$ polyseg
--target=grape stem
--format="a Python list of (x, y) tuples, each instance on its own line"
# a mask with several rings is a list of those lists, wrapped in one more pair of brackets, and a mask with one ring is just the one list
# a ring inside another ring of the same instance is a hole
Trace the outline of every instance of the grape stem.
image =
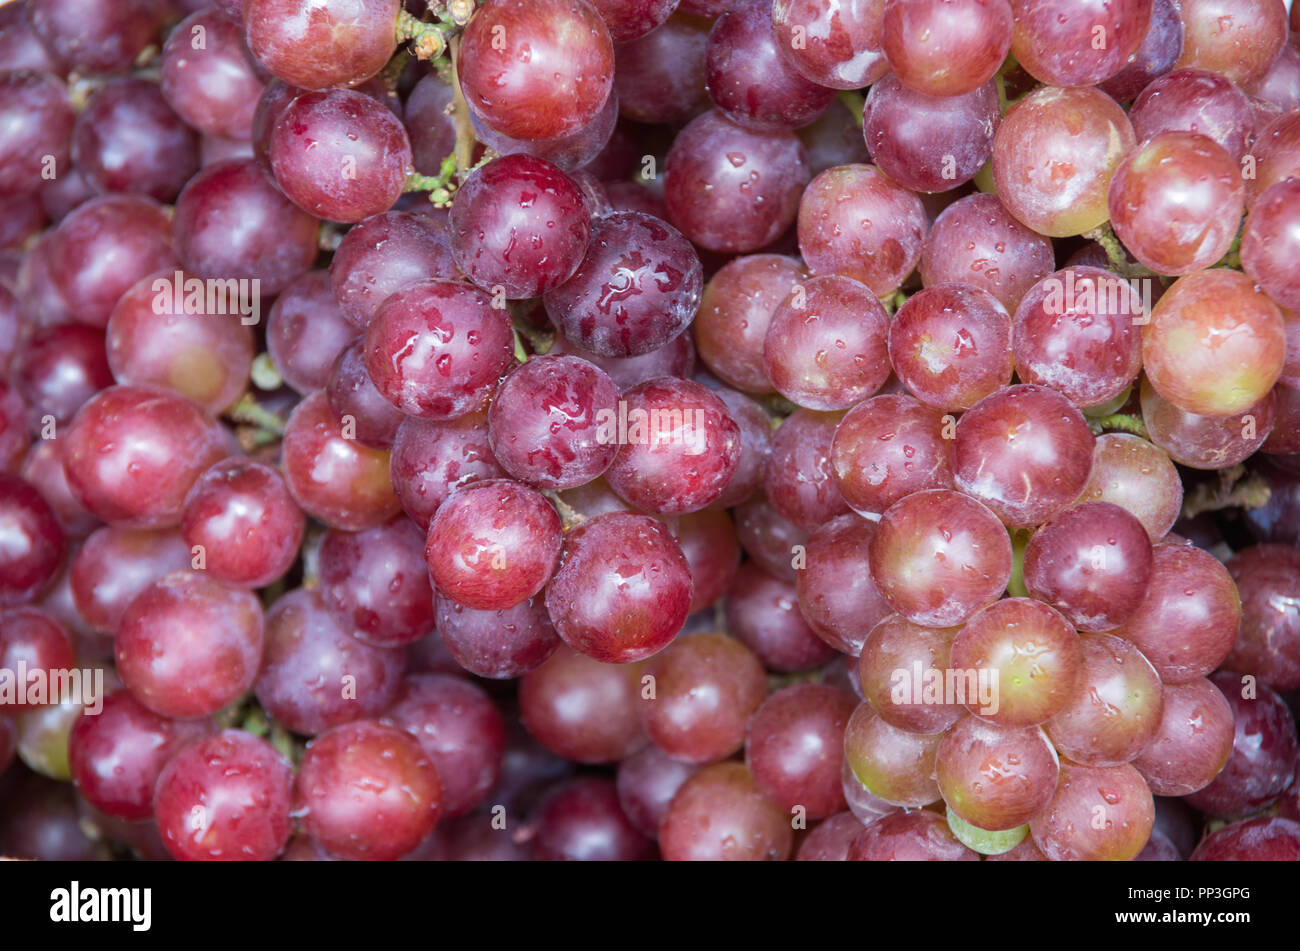
[(426, 22), (416, 17), (404, 9), (399, 12), (396, 25), (396, 36), (399, 44), (408, 43), (415, 56), (422, 60), (430, 60), (439, 58), (447, 49), (447, 35), (450, 31), (448, 27)]
[(452, 116), (456, 131), (456, 137), (454, 154), (457, 166), (463, 176), (469, 173), (473, 164), (473, 154), (477, 139), (470, 119), (469, 108), (459, 80), (458, 65), (460, 38), (454, 36), (451, 41), (450, 62), (453, 97), (453, 109)]
[(1244, 231), (1244, 226), (1238, 232), (1228, 250), (1225, 254), (1213, 267), (1220, 268), (1229, 268), (1237, 270), (1241, 270), (1241, 258), (1240, 254), (1242, 238)]
[[(518, 357), (522, 339), (527, 340), (534, 355), (546, 355), (554, 346), (555, 338), (554, 334), (548, 334), (530, 325), (522, 317), (514, 316), (512, 320), (515, 333), (516, 353)], [(528, 356), (523, 356), (520, 361), (526, 362)]]
[(285, 430), (285, 421), (279, 416), (259, 404), (251, 393), (245, 393), (225, 414), (234, 421), (251, 425), (279, 437), (283, 437)]
[(842, 90), (837, 94), (840, 101), (852, 114), (856, 123), (859, 127), (863, 126), (864, 120), (865, 99), (861, 93), (851, 90)]
[(1267, 481), (1259, 475), (1245, 476), (1245, 467), (1239, 464), (1217, 472), (1217, 481), (1198, 484), (1185, 497), (1181, 514), (1183, 518), (1189, 519), (1206, 512), (1212, 512), (1234, 507), (1253, 509), (1263, 507), (1270, 499), (1271, 489)]
[(552, 490), (545, 490), (541, 493), (552, 502), (561, 518), (563, 530), (566, 532), (585, 521), (586, 517), (564, 502), (557, 492)]
[(1145, 439), (1150, 439), (1143, 420), (1137, 416), (1121, 413), (1114, 413), (1089, 421), (1089, 425), (1095, 434), (1099, 434), (1106, 430), (1117, 430), (1139, 436)]
[(1125, 250), (1108, 221), (1095, 229), (1085, 232), (1082, 236), (1099, 244), (1106, 253), (1112, 269), (1123, 278), (1157, 277), (1157, 273), (1139, 264), (1131, 263)]

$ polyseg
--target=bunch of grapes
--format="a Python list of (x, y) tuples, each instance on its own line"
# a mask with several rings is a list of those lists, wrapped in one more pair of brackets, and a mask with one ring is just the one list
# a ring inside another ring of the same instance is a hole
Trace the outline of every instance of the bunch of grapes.
[(0, 855), (23, 857), (215, 860), (1300, 860), (1300, 11), (1281, 0), (480, 0), (15, 0), (0, 9)]

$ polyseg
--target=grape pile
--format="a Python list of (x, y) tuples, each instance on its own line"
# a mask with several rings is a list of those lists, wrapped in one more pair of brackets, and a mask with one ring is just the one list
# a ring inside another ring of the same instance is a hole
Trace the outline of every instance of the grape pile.
[(1144, 0), (15, 0), (0, 9), (0, 856), (46, 859), (317, 860), (1300, 860), (1300, 5), (1265, 1)]

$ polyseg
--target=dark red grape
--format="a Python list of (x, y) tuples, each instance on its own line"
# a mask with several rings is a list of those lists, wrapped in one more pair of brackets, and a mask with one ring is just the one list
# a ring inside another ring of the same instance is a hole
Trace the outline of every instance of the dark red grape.
[(487, 412), (475, 412), (453, 420), (437, 421), (408, 416), (399, 426), (393, 445), (390, 467), (392, 483), (408, 516), (425, 530), (435, 511), (454, 490), (477, 480), (507, 477), (492, 452)]
[(1176, 69), (1157, 78), (1142, 90), (1132, 104), (1129, 115), (1139, 142), (1167, 132), (1190, 132), (1205, 135), (1221, 146), (1237, 162), (1249, 151), (1254, 124), (1253, 109), (1247, 96), (1237, 85), (1220, 73), (1204, 69)]
[(1293, 861), (1300, 861), (1300, 822), (1277, 817), (1260, 817), (1246, 821), (1238, 822), (1219, 829), (1207, 836), (1190, 856), (1189, 861)]
[(840, 414), (822, 413), (801, 409), (785, 419), (775, 434), (764, 482), (764, 491), (773, 507), (802, 530), (811, 532), (826, 521), (846, 511), (848, 507), (834, 480), (831, 459), (831, 443), (841, 418)]
[(870, 574), (862, 570), (876, 531), (876, 524), (850, 513), (827, 520), (803, 543), (787, 549), (785, 563), (797, 565), (796, 586), (800, 611), (814, 632), (836, 650), (855, 657), (861, 652), (863, 642), (872, 628), (890, 612), (890, 608)]
[(699, 247), (718, 252), (739, 253), (759, 250), (774, 240), (794, 222), (800, 204), (800, 193), (810, 178), (806, 151), (796, 136), (790, 131), (759, 132), (742, 128), (714, 109), (692, 120), (676, 137), (665, 161), (664, 198), (672, 223)]
[(384, 648), (405, 645), (426, 636), (434, 626), (433, 594), (424, 557), (424, 534), (406, 518), (399, 517), (382, 525), (355, 533), (335, 531), (326, 532), (319, 549), (320, 593), (339, 625), (364, 641)]
[(307, 748), (293, 785), (294, 814), (301, 817), (303, 829), (330, 852), (343, 858), (389, 861), (414, 850), (435, 827), (442, 810), (442, 795), (438, 774), (428, 755), (411, 734), (367, 719), (339, 726), (317, 736)]
[(538, 806), (533, 821), (536, 831), (531, 841), (533, 861), (634, 861), (647, 858), (652, 845), (623, 812), (614, 782), (604, 777), (581, 777), (566, 782), (552, 790)]
[(249, 48), (262, 66), (285, 82), (308, 89), (323, 89), (339, 85), (354, 86), (377, 74), (391, 59), (397, 44), (396, 28), (402, 0), (244, 0), (243, 23)]
[(963, 845), (953, 834), (944, 818), (936, 813), (925, 811), (907, 812), (899, 810), (870, 823), (858, 833), (850, 845), (847, 857), (847, 861), (979, 861), (979, 854)]
[(561, 646), (547, 661), (524, 675), (519, 686), (520, 716), (529, 733), (547, 749), (567, 759), (582, 763), (617, 762), (637, 751), (647, 742), (640, 715), (641, 666), (604, 663)]
[(720, 269), (706, 285), (693, 328), (701, 359), (721, 379), (740, 390), (751, 393), (767, 393), (773, 390), (764, 363), (764, 350), (767, 331), (774, 313), (804, 275), (797, 259), (779, 255), (759, 254), (737, 257)]
[(329, 270), (330, 286), (343, 314), (353, 326), (363, 329), (369, 325), (380, 305), (395, 291), (431, 277), (454, 281), (458, 276), (445, 229), (418, 215), (402, 212), (385, 212), (362, 221), (348, 231), (335, 251)]
[(673, 797), (682, 784), (699, 770), (699, 766), (672, 758), (655, 746), (649, 745), (642, 750), (627, 757), (619, 763), (616, 778), (616, 790), (623, 812), (636, 828), (649, 837), (657, 837), (660, 825)]
[(43, 423), (48, 415), (59, 425), (69, 423), (77, 410), (95, 393), (111, 385), (114, 381), (105, 346), (105, 333), (97, 328), (78, 323), (61, 323), (40, 328), (34, 331), (25, 343), (17, 358), (13, 376), (19, 392), (27, 404), (34, 423)]
[(154, 796), (154, 814), (167, 851), (180, 860), (271, 860), (285, 847), (292, 830), (291, 810), (292, 770), (290, 763), (267, 742), (243, 731), (230, 729), (180, 750), (161, 771)]
[(710, 103), (705, 87), (705, 54), (710, 24), (685, 15), (674, 15), (661, 25), (643, 36), (626, 42), (619, 42), (615, 49), (616, 67), (613, 83), (622, 116), (637, 122), (684, 123), (709, 107)]
[(846, 724), (857, 704), (853, 695), (834, 687), (821, 684), (798, 684), (777, 691), (764, 701), (751, 718), (745, 745), (745, 759), (757, 786), (782, 808), (793, 811), (801, 808), (808, 818), (825, 818), (846, 806), (840, 777), (845, 754), (843, 740)]
[(264, 86), (253, 67), (238, 23), (214, 10), (203, 10), (192, 14), (177, 25), (164, 46), (162, 56), (162, 92), (173, 109), (191, 126), (208, 135), (242, 141), (251, 138), (255, 111)]
[(922, 404), (908, 396), (887, 394), (864, 401), (846, 413), (836, 430), (831, 449), (831, 461), (836, 484), (845, 500), (854, 510), (866, 515), (883, 513), (888, 507), (915, 491), (952, 487), (952, 477), (949, 461), (949, 441), (943, 437), (945, 425), (939, 411)]
[(575, 132), (593, 119), (607, 100), (613, 83), (614, 51), (609, 31), (597, 10), (584, 0), (490, 0), (480, 8), (464, 32), (460, 47), (459, 74), (462, 88), (471, 107), (494, 129), (515, 139), (550, 139)]
[(707, 766), (685, 782), (674, 797), (660, 825), (659, 842), (663, 858), (668, 861), (781, 861), (787, 859), (793, 847), (793, 833), (789, 817), (758, 789), (748, 769), (741, 763), (727, 762)]
[(1049, 806), (1030, 822), (1034, 842), (1050, 861), (1128, 861), (1136, 857), (1147, 843), (1154, 823), (1154, 806), (1151, 793), (1139, 773), (1129, 764), (1107, 767), (1090, 767), (1062, 760), (1057, 790)]
[(836, 656), (834, 648), (818, 636), (802, 615), (795, 586), (787, 580), (775, 577), (750, 560), (741, 566), (727, 592), (725, 610), (728, 631), (752, 651), (765, 668), (780, 672), (808, 670), (825, 664)]
[(331, 292), (329, 272), (322, 270), (308, 272), (293, 280), (277, 297), (270, 311), (266, 332), (267, 349), (276, 368), (289, 386), (303, 394), (324, 388), (328, 384), (336, 358), (357, 335), (357, 330), (346, 318)]
[(1300, 220), (1297, 216), (1297, 204), (1300, 200), (1300, 183), (1293, 178), (1270, 186), (1260, 197), (1247, 219), (1241, 242), (1241, 260), (1244, 271), (1281, 307), (1295, 310), (1300, 308), (1300, 281), (1291, 265), (1300, 247)]
[(1277, 690), (1300, 689), (1300, 621), (1295, 606), (1300, 602), (1300, 552), (1291, 546), (1270, 544), (1250, 547), (1237, 553), (1226, 565), (1236, 585), (1242, 606), (1242, 619), (1239, 634), (1225, 665), (1228, 669), (1256, 676)]
[(1202, 789), (1213, 780), (1229, 760), (1234, 744), (1234, 712), (1217, 687), (1210, 680), (1198, 679), (1184, 684), (1167, 684), (1163, 686), (1163, 707), (1160, 725), (1152, 739), (1132, 762), (1155, 794), (1162, 796), (1184, 796)]
[(534, 670), (546, 661), (561, 643), (551, 622), (542, 597), (537, 597), (500, 611), (480, 611), (460, 605), (441, 595), (436, 600), (437, 630), (446, 649), (456, 664), (477, 676), (492, 679), (513, 679)]
[(1150, 25), (1136, 53), (1120, 70), (1099, 84), (1100, 88), (1119, 102), (1131, 101), (1154, 80), (1168, 72), (1182, 53), (1184, 42), (1184, 30), (1177, 0), (1153, 0)]
[(621, 663), (643, 659), (661, 650), (678, 634), (688, 614), (693, 587), (688, 564), (672, 535), (654, 519), (633, 513), (611, 513), (585, 521), (569, 532), (565, 540), (560, 567), (546, 590), (546, 606), (557, 631), (569, 646), (601, 661)]
[(1037, 80), (1054, 86), (1085, 86), (1097, 84), (1119, 73), (1138, 51), (1150, 27), (1153, 12), (1151, 0), (1011, 0), (1016, 22), (1010, 50), (1020, 65)]
[(363, 341), (355, 340), (338, 355), (327, 389), (327, 394), (331, 408), (349, 428), (357, 440), (372, 448), (388, 449), (392, 447), (398, 428), (406, 416), (389, 402), (376, 388), (364, 365)]

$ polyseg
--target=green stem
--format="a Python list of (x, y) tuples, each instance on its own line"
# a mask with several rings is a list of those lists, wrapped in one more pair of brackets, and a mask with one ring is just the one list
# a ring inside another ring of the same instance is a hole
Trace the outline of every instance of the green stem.
[(396, 26), (396, 36), (399, 44), (409, 43), (412, 51), (417, 58), (424, 60), (438, 59), (446, 50), (448, 28), (423, 21), (403, 9), (399, 13)]
[(1220, 268), (1229, 268), (1237, 270), (1241, 270), (1241, 246), (1243, 230), (1239, 230), (1228, 250), (1225, 254), (1213, 267)]
[(1122, 413), (1115, 413), (1090, 421), (1090, 425), (1094, 432), (1098, 434), (1106, 430), (1116, 430), (1136, 435), (1145, 439), (1150, 437), (1143, 421), (1140, 417)]
[(473, 164), (473, 152), (477, 141), (470, 117), (468, 104), (464, 96), (458, 75), (459, 37), (452, 37), (450, 45), (451, 86), (453, 93), (453, 109), (452, 116), (456, 131), (455, 158), (462, 177), (468, 174)]
[(283, 436), (285, 429), (285, 421), (277, 415), (259, 404), (251, 393), (246, 393), (225, 413), (229, 418), (237, 422), (248, 424), (273, 434), (278, 437)]
[(861, 93), (851, 90), (842, 90), (837, 94), (840, 101), (852, 114), (857, 125), (861, 127), (864, 121), (865, 98)]
[(1206, 512), (1213, 512), (1236, 507), (1247, 509), (1259, 508), (1267, 504), (1271, 496), (1271, 488), (1266, 479), (1258, 475), (1245, 476), (1245, 467), (1237, 465), (1219, 472), (1217, 481), (1199, 483), (1185, 497), (1181, 513), (1182, 517), (1189, 519)]
[(1139, 264), (1130, 263), (1126, 252), (1108, 221), (1094, 230), (1084, 233), (1083, 237), (1097, 242), (1106, 253), (1112, 268), (1119, 275), (1126, 278), (1154, 277), (1159, 275)]
[(553, 490), (545, 490), (541, 493), (552, 502), (561, 518), (563, 528), (566, 532), (586, 520), (586, 517), (571, 507), (560, 497), (559, 493)]

